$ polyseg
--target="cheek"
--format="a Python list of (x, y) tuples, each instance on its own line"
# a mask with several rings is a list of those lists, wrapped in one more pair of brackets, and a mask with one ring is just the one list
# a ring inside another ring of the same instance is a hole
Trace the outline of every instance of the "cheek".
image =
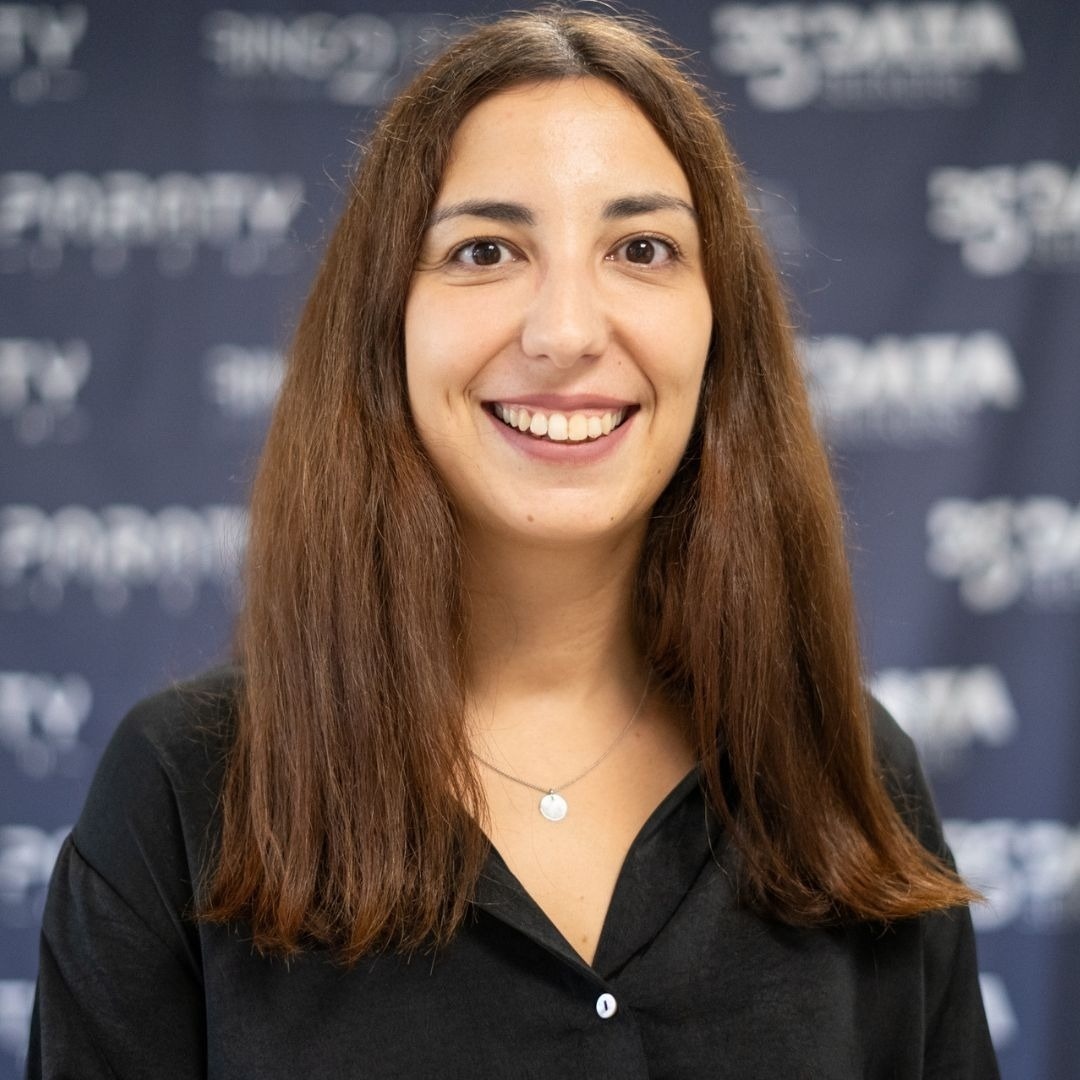
[(703, 291), (698, 300), (686, 314), (686, 319), (681, 324), (685, 329), (681, 337), (681, 350), (679, 358), (679, 367), (684, 395), (695, 405), (700, 391), (714, 330), (714, 317), (707, 293)]
[(489, 300), (482, 303), (479, 290), (452, 289), (445, 292), (435, 289), (416, 289), (406, 305), (404, 327), (407, 382), (412, 403), (440, 401), (453, 408), (493, 357), (497, 355), (507, 338), (507, 321), (504, 304), (493, 306)]
[(665, 398), (670, 406), (667, 415), (673, 440), (678, 443), (680, 455), (690, 437), (697, 414), (712, 333), (712, 319), (711, 308), (692, 310), (684, 321), (669, 325), (681, 325), (683, 330), (665, 351), (662, 384), (656, 388), (661, 398)]
[(639, 308), (635, 315), (633, 338), (637, 355), (645, 359), (647, 366), (646, 375), (658, 396), (677, 406), (692, 407), (698, 397), (711, 340), (713, 318), (709, 303), (685, 302), (660, 306), (648, 310)]
[(420, 430), (439, 422), (441, 410), (438, 403), (445, 399), (453, 373), (448, 358), (453, 356), (453, 342), (441, 317), (443, 313), (439, 306), (421, 302), (419, 298), (410, 297), (405, 313), (404, 332), (406, 378), (409, 400), (415, 422)]

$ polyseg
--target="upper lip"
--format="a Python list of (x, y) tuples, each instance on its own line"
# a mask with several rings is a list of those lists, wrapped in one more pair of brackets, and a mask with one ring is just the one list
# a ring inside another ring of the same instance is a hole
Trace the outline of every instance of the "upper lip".
[(619, 409), (632, 406), (634, 402), (605, 396), (586, 394), (567, 395), (549, 394), (524, 394), (489, 399), (485, 404), (517, 405), (561, 412), (591, 409)]

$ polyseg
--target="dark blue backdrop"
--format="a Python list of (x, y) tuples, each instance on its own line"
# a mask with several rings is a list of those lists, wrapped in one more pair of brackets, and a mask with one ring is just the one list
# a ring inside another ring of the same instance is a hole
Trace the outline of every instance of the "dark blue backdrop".
[[(961, 868), (991, 899), (977, 917), (985, 998), (1006, 1076), (1021, 1079), (1080, 1077), (1080, 1036), (1073, 1016), (1080, 993), (1080, 730), (1076, 727), (1080, 661), (1080, 444), (1075, 433), (1080, 393), (1080, 10), (1066, 0), (1000, 2), (689, 4), (654, 11), (730, 105), (725, 118), (752, 177), (752, 197), (788, 280), (804, 336), (807, 368), (846, 502), (867, 651), (877, 691), (921, 745)], [(77, 813), (98, 755), (123, 711), (142, 694), (214, 661), (226, 643), (247, 481), (280, 373), (280, 352), (336, 206), (355, 134), (469, 3), (436, 13), (411, 1), (364, 12), (342, 2), (94, 3), (0, 3), (0, 1079), (17, 1076), (32, 993), (38, 919), (55, 850)]]

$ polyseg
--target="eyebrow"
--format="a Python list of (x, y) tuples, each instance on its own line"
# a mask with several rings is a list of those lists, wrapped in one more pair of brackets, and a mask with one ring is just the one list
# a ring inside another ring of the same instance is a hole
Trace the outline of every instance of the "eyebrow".
[(663, 210), (677, 210), (685, 212), (696, 221), (697, 213), (691, 205), (681, 198), (658, 192), (623, 197), (610, 201), (604, 207), (603, 218), (611, 220)]
[(462, 216), (480, 217), (509, 224), (531, 226), (535, 224), (535, 215), (527, 207), (519, 203), (487, 200), (466, 200), (435, 209), (428, 220), (428, 228), (432, 228), (451, 218)]
[[(457, 202), (435, 209), (428, 220), (427, 227), (432, 228), (452, 218), (463, 216), (479, 217), (504, 223), (532, 227), (536, 222), (535, 214), (522, 203), (491, 200), (474, 199)], [(687, 214), (696, 221), (697, 213), (689, 203), (680, 198), (658, 192), (652, 192), (621, 197), (608, 202), (603, 206), (602, 217), (606, 220), (614, 220), (662, 210), (678, 210)]]

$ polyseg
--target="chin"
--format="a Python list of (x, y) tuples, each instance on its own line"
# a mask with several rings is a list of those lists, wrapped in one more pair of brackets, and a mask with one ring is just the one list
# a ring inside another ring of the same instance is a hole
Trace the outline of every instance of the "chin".
[(545, 511), (524, 511), (512, 519), (503, 518), (496, 522), (489, 519), (480, 526), (484, 533), (524, 545), (536, 544), (545, 547), (566, 549), (569, 553), (573, 548), (591, 546), (604, 541), (611, 546), (625, 540), (637, 531), (636, 524), (643, 530), (646, 523), (613, 519), (611, 515), (595, 516), (595, 498), (591, 514), (569, 509), (555, 514), (549, 506)]

